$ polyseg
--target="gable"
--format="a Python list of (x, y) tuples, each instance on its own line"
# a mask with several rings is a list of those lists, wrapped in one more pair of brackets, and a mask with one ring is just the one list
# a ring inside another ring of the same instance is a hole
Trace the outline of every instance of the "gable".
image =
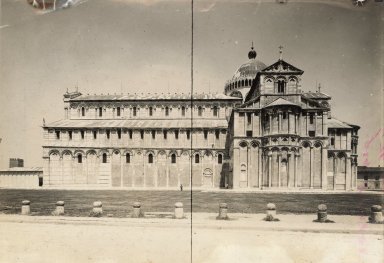
[(275, 63), (267, 67), (260, 72), (267, 73), (276, 73), (283, 74), (281, 73), (298, 74), (303, 74), (304, 71), (301, 70), (288, 63), (283, 60), (280, 60)]

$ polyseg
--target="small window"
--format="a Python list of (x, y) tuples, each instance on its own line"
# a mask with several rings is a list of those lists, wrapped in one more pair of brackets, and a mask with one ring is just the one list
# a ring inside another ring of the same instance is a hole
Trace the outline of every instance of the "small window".
[(77, 159), (78, 163), (82, 163), (82, 155), (80, 154), (78, 154)]
[(153, 156), (154, 155), (150, 154), (148, 156), (148, 163), (153, 163)]
[(177, 140), (179, 137), (179, 131), (176, 130), (175, 133), (175, 139)]
[(93, 131), (93, 138), (96, 139), (97, 139), (97, 131)]
[(335, 144), (335, 138), (333, 136), (331, 139), (331, 146), (334, 146)]
[(153, 108), (151, 107), (149, 107), (149, 116), (152, 116), (153, 114)]
[(284, 111), (282, 115), (283, 119), (287, 119), (287, 113), (285, 112)]
[(202, 108), (200, 105), (198, 108), (198, 116), (202, 116)]
[(164, 140), (165, 139), (167, 139), (167, 131), (163, 131)]
[(219, 139), (220, 135), (220, 131), (218, 129), (217, 131), (216, 129), (215, 134), (216, 139)]
[(182, 116), (185, 116), (186, 110), (184, 106), (182, 106), (181, 110)]
[(169, 108), (167, 107), (165, 107), (165, 116), (169, 116)]
[(118, 139), (121, 139), (121, 130), (117, 130)]
[(110, 130), (106, 130), (106, 135), (107, 139), (110, 139)]
[(284, 80), (279, 80), (278, 83), (278, 93), (285, 93), (285, 86), (286, 84)]
[(310, 137), (315, 137), (315, 131), (309, 131), (308, 134)]
[(140, 134), (141, 139), (144, 139), (144, 131), (142, 130), (141, 129)]
[(133, 135), (133, 131), (131, 130), (129, 130), (129, 139), (132, 139)]
[(366, 187), (368, 187), (368, 183), (364, 183), (364, 187), (368, 188)]
[(126, 163), (130, 163), (131, 162), (130, 157), (130, 153), (126, 153)]
[(213, 116), (217, 117), (218, 115), (218, 108), (215, 106), (214, 105), (213, 112)]
[(314, 115), (312, 114), (310, 114), (310, 124), (313, 124), (314, 122)]
[(187, 136), (187, 140), (191, 139), (190, 138), (190, 131), (189, 130), (186, 132)]
[(152, 133), (152, 139), (155, 139), (156, 135), (156, 131), (153, 130), (151, 133)]
[(247, 113), (247, 121), (248, 125), (251, 125), (252, 121), (252, 114), (251, 113)]
[(81, 135), (81, 139), (84, 139), (85, 137), (85, 131), (81, 130), (83, 131), (80, 131)]
[(196, 154), (195, 157), (195, 163), (199, 163), (200, 159), (198, 154)]
[(83, 107), (82, 106), (81, 111), (82, 116), (85, 116), (85, 108)]
[(220, 153), (218, 156), (218, 164), (222, 164), (222, 156)]
[(105, 153), (103, 153), (102, 158), (102, 163), (107, 163), (107, 154)]
[(208, 131), (206, 130), (204, 130), (204, 139), (207, 139), (208, 137)]
[(133, 115), (134, 117), (137, 116), (137, 107), (133, 107), (132, 112), (133, 110)]
[(368, 180), (368, 176), (364, 176), (364, 180)]
[(101, 111), (103, 111), (102, 107), (99, 107), (99, 117), (102, 117), (103, 112)]
[(248, 137), (252, 137), (253, 135), (253, 134), (252, 130), (248, 130), (247, 132), (246, 130), (246, 136)]
[(55, 131), (56, 137), (56, 139), (60, 139), (60, 131)]
[(117, 115), (118, 117), (121, 116), (121, 108), (119, 107), (117, 107), (117, 111), (116, 109)]
[(171, 163), (176, 163), (176, 154), (172, 154), (171, 157)]
[(69, 140), (72, 140), (72, 131), (68, 131)]

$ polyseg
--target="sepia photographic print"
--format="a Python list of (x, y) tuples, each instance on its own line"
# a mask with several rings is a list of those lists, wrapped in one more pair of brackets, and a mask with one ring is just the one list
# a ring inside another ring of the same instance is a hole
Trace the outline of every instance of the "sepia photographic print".
[(69, 0), (1, 0), (0, 19), (0, 213), (0, 262), (10, 263), (49, 262), (143, 262), (239, 263), (264, 262), (384, 262), (384, 177), (383, 0)]

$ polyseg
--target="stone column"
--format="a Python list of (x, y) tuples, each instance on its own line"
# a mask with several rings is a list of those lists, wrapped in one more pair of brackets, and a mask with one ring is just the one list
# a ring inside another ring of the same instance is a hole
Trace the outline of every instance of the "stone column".
[(260, 147), (258, 147), (258, 179), (259, 187), (261, 190), (262, 186), (262, 151)]
[(291, 176), (290, 172), (291, 162), (290, 164), (291, 160), (291, 153), (287, 153), (287, 169), (286, 167), (287, 171), (287, 187), (290, 188), (290, 176)]
[(271, 175), (272, 177), (271, 169), (272, 171), (271, 167), (272, 169), (272, 153), (269, 152), (268, 155), (268, 187), (271, 188), (272, 180)]
[(298, 173), (297, 169), (297, 165), (299, 154), (297, 153), (295, 153), (294, 158), (294, 186), (296, 189), (297, 185), (297, 173)]
[(291, 120), (290, 121), (291, 116), (290, 111), (288, 111), (287, 114), (287, 118), (288, 126), (287, 124), (288, 130), (288, 134), (292, 133), (290, 132), (291, 122), (290, 124)]
[(278, 188), (282, 187), (281, 186), (281, 153), (279, 153), (277, 154), (278, 168)]
[[(123, 149), (121, 149), (120, 152), (120, 182), (121, 186), (119, 187), (123, 187), (123, 183), (124, 167), (124, 159), (125, 159), (123, 155), (121, 154), (123, 151)], [(122, 135), (123, 137), (123, 132)]]
[(220, 203), (219, 206), (219, 215), (215, 218), (218, 220), (227, 220), (229, 219), (227, 214), (228, 210), (228, 206), (227, 203)]
[(232, 177), (233, 188), (238, 188), (239, 186), (239, 179), (240, 173), (239, 175), (240, 167), (240, 161), (239, 154), (240, 156), (240, 151), (237, 145), (235, 149), (234, 147), (233, 160), (234, 160), (233, 165), (233, 173), (232, 171), (233, 179)]
[(322, 168), (321, 173), (322, 177), (321, 184), (322, 190), (326, 190), (327, 188), (327, 183), (328, 185), (327, 178), (327, 162), (328, 162), (327, 158), (328, 158), (327, 154), (327, 150), (323, 145), (322, 147), (322, 154), (321, 159), (322, 163), (321, 166)]
[(352, 175), (351, 170), (351, 157), (347, 156), (349, 157), (346, 157), (346, 182), (345, 180), (346, 184), (346, 190), (351, 190)]
[(268, 134), (272, 134), (273, 132), (272, 117), (272, 113), (269, 113), (269, 129)]
[(280, 112), (278, 112), (278, 132), (280, 135), (282, 128), (282, 118), (281, 117), (282, 113)]
[(333, 180), (334, 178), (333, 183), (333, 190), (336, 190), (336, 179), (338, 172), (339, 158), (337, 158), (337, 155), (335, 155), (333, 163), (334, 167), (334, 173), (333, 178), (334, 176)]
[(249, 188), (251, 186), (250, 177), (250, 173), (252, 164), (250, 154), (251, 156), (250, 151), (251, 153), (250, 149), (251, 145), (247, 146), (247, 187)]
[(314, 178), (312, 177), (314, 177), (314, 173), (313, 169), (314, 165), (314, 161), (313, 146), (310, 146), (310, 189), (313, 189)]
[(165, 159), (166, 165), (166, 186), (168, 189), (169, 185), (169, 161), (168, 154), (166, 151), (166, 159), (165, 157), (166, 161)]
[(24, 200), (22, 201), (21, 214), (24, 215), (29, 215), (30, 213), (30, 201), (28, 200)]

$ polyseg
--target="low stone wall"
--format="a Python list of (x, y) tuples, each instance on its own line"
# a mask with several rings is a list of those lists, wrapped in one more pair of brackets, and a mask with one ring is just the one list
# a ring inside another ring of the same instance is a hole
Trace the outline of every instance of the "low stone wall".
[(0, 174), (0, 188), (24, 188), (22, 189), (29, 188), (39, 188), (39, 174), (37, 173), (13, 173), (11, 172), (7, 174)]

